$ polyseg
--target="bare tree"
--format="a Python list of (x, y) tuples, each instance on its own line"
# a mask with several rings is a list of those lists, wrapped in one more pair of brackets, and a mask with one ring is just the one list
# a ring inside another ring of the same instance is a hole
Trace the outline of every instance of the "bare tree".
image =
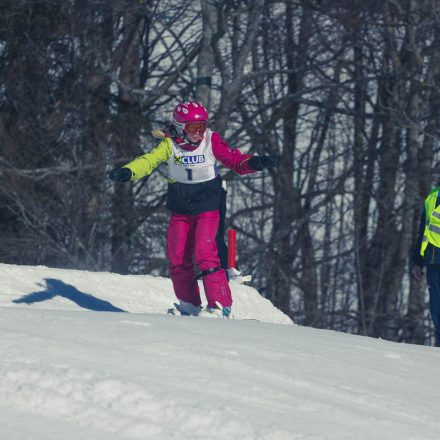
[(221, 170), (228, 183), (228, 224), (239, 230), (239, 263), (242, 270), (253, 275), (253, 282), (260, 292), (299, 323), (425, 344), (431, 336), (424, 288), (408, 279), (408, 258), (417, 229), (422, 201), (438, 177), (440, 75), (438, 2), (413, 0), (370, 2), (346, 0), (331, 2), (300, 0), (217, 1), (74, 1), (68, 2), (33, 1), (3, 2), (0, 8), (0, 260), (7, 262), (111, 270), (123, 273), (167, 273), (164, 226), (169, 218), (165, 209), (166, 175), (164, 167), (138, 183), (114, 186), (106, 177), (112, 166), (125, 162), (156, 145), (150, 129), (165, 128), (176, 101), (197, 98), (209, 108), (212, 126), (233, 146), (250, 153), (278, 155), (279, 168), (243, 178)]

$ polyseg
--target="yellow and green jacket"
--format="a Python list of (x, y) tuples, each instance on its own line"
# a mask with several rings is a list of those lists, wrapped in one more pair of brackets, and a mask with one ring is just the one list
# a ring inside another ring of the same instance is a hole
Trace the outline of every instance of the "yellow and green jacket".
[[(256, 172), (248, 166), (251, 155), (243, 154), (236, 149), (231, 149), (227, 143), (223, 140), (217, 132), (207, 129), (204, 140), (201, 145), (195, 147), (180, 139), (164, 137), (158, 145), (149, 152), (123, 166), (130, 169), (132, 173), (132, 180), (137, 180), (149, 175), (161, 164), (167, 162), (170, 168), (180, 166), (188, 172), (181, 172), (182, 179), (177, 180), (173, 178), (168, 178), (167, 207), (170, 211), (182, 214), (193, 215), (218, 209), (223, 191), (221, 181), (216, 164), (216, 160), (239, 174), (246, 174)], [(192, 180), (192, 171), (200, 170), (206, 165), (198, 180)]]
[(136, 158), (123, 167), (128, 168), (132, 171), (132, 180), (138, 180), (149, 175), (159, 166), (163, 163), (168, 161), (172, 153), (172, 140), (168, 137), (164, 137), (158, 145), (149, 152)]
[(440, 264), (440, 190), (440, 186), (436, 186), (431, 191), (425, 200), (420, 222), (418, 237), (413, 254), (413, 264), (416, 264), (420, 266), (431, 264)]

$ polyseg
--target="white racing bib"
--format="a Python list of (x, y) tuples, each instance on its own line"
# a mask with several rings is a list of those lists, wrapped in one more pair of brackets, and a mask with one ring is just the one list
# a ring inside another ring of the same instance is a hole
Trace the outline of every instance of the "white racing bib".
[(203, 140), (195, 150), (189, 151), (182, 149), (173, 141), (172, 144), (172, 154), (168, 162), (168, 170), (169, 179), (182, 183), (193, 184), (203, 182), (214, 179), (218, 174), (218, 168), (216, 164), (216, 160), (212, 150), (211, 136), (212, 134), (211, 130), (207, 129)]

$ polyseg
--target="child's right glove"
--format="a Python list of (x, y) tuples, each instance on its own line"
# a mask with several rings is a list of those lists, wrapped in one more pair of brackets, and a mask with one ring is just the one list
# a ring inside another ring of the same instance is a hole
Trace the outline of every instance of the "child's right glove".
[(278, 157), (274, 156), (254, 156), (249, 159), (249, 165), (253, 170), (257, 171), (261, 171), (265, 168), (269, 168), (276, 167), (278, 164)]
[(109, 177), (111, 180), (121, 182), (127, 182), (131, 179), (132, 175), (132, 171), (128, 168), (122, 167), (116, 167), (110, 172)]

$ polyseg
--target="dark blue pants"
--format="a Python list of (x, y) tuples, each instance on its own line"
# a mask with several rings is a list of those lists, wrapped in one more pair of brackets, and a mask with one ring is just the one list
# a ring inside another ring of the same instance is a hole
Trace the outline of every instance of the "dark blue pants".
[(434, 324), (435, 330), (436, 346), (440, 346), (440, 265), (428, 265), (426, 274), (429, 292), (430, 311), (432, 319)]

